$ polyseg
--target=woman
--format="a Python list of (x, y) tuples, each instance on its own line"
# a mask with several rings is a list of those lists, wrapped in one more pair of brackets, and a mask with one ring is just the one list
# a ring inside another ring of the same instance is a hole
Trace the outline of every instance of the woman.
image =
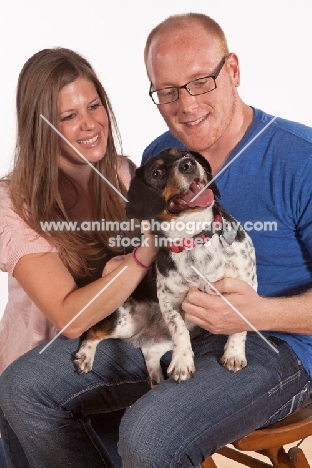
[[(84, 467), (115, 466), (109, 446), (115, 444), (119, 420), (123, 410), (149, 389), (147, 372), (141, 352), (125, 342), (110, 339), (99, 346), (92, 372), (84, 376), (76, 374), (70, 356), (77, 349), (79, 336), (91, 326), (110, 314), (125, 301), (141, 280), (154, 260), (156, 252), (152, 241), (136, 249), (136, 259), (121, 249), (109, 250), (110, 239), (118, 235), (133, 236), (134, 232), (94, 231), (87, 232), (79, 228), (91, 221), (113, 221), (119, 223), (125, 220), (125, 195), (133, 167), (128, 159), (117, 154), (114, 138), (119, 136), (115, 118), (108, 97), (91, 66), (82, 56), (68, 49), (56, 48), (41, 50), (28, 60), (20, 73), (17, 92), (17, 142), (14, 166), (8, 177), (0, 183), (0, 267), (9, 274), (9, 300), (0, 325), (0, 428), (9, 467), (53, 467), (67, 466)], [(18, 357), (32, 349), (23, 359), (33, 359), (32, 372), (27, 371)], [(62, 329), (62, 335), (46, 347), (33, 348), (52, 339)], [(63, 229), (59, 223), (71, 222), (75, 229)], [(101, 430), (100, 436), (93, 428), (98, 424)], [(107, 285), (121, 271), (120, 276)], [(86, 311), (77, 315), (88, 304)]]

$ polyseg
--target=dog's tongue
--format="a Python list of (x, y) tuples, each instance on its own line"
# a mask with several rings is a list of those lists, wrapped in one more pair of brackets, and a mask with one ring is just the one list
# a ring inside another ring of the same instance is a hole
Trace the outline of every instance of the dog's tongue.
[(198, 183), (193, 182), (190, 187), (189, 191), (184, 195), (183, 194), (183, 199), (187, 204), (190, 207), (207, 207), (211, 205), (213, 203), (214, 199), (214, 195), (212, 190), (208, 188), (203, 191), (194, 201), (191, 201), (200, 191), (202, 189), (201, 184), (196, 184)]

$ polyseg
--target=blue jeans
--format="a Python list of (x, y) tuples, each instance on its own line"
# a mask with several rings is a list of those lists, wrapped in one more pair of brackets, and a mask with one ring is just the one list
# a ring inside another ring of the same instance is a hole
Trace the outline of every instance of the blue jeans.
[(3, 442), (1, 438), (0, 439), (0, 468), (7, 468), (7, 465), (5, 459), (4, 451), (3, 446)]
[[(119, 427), (121, 418), (124, 413), (124, 409), (111, 413), (95, 415), (90, 415), (90, 419), (92, 427), (100, 438), (106, 449), (110, 458), (111, 466), (118, 468), (122, 468), (122, 462), (117, 450), (117, 444), (119, 436)], [(10, 467), (18, 467), (29, 468), (30, 466), (23, 450), (15, 434), (6, 420), (5, 434), (6, 434), (5, 438), (7, 442), (8, 454)], [(0, 437), (0, 468), (9, 468), (6, 462), (3, 445), (3, 441)], [(0, 417), (3, 415), (0, 408)]]
[[(228, 372), (218, 363), (227, 337), (210, 335), (205, 332), (193, 341), (196, 369), (194, 378), (180, 385), (169, 379), (153, 390), (149, 391), (147, 371), (141, 352), (125, 342), (118, 340), (106, 340), (98, 346), (93, 372), (79, 376), (73, 369), (71, 354), (77, 347), (77, 342), (61, 337), (40, 355), (38, 347), (18, 359), (0, 376), (0, 425), (7, 455), (10, 460), (10, 439), (14, 431), (30, 467), (35, 468), (57, 468), (63, 466), (77, 468), (112, 468), (114, 464), (105, 446), (91, 425), (89, 416), (130, 407), (122, 419), (119, 438), (119, 449), (123, 462), (123, 468), (157, 468), (195, 467), (218, 448), (255, 429), (283, 418), (300, 407), (308, 398), (311, 390), (309, 377), (294, 352), (285, 342), (275, 339), (279, 354), (275, 353), (257, 334), (249, 332), (247, 342), (248, 367), (236, 373)], [(170, 352), (163, 357), (164, 367), (170, 363)], [(8, 467), (26, 468), (27, 464), (17, 462)]]

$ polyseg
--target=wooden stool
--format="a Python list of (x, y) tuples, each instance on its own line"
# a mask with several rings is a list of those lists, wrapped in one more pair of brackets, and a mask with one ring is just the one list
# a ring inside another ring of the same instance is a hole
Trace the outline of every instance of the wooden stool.
[[(306, 438), (312, 434), (312, 393), (307, 403), (295, 413), (273, 425), (254, 431), (239, 439), (233, 442), (234, 448), (224, 447), (215, 452), (251, 468), (268, 468), (273, 466), (275, 468), (311, 468), (302, 450), (297, 445), (286, 452), (283, 446)], [(242, 451), (252, 451), (267, 456), (271, 463), (269, 464), (242, 453)], [(202, 464), (202, 468), (218, 468), (213, 459), (209, 456)]]

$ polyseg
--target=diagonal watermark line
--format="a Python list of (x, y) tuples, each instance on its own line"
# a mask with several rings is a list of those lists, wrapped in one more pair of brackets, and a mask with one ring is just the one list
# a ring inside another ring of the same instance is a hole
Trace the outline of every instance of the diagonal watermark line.
[(206, 190), (208, 186), (218, 178), (235, 160), (253, 143), (270, 125), (276, 120), (277, 116), (275, 116), (244, 146), (229, 163), (220, 170), (207, 185), (202, 188), (190, 201), (193, 202), (202, 192)]
[(75, 321), (89, 306), (119, 277), (128, 267), (129, 266), (126, 266), (121, 269), (119, 273), (116, 274), (100, 291), (82, 308), (66, 325), (63, 329), (59, 331), (57, 335), (50, 340), (47, 344), (39, 353), (40, 354), (44, 352), (63, 332), (67, 329), (69, 325)]
[(129, 202), (128, 201), (113, 184), (100, 173), (87, 159), (82, 153), (80, 153), (78, 149), (74, 147), (54, 125), (49, 122), (47, 118), (45, 118), (41, 113), (40, 116), (58, 135), (76, 152), (101, 178), (105, 180), (108, 185), (116, 192), (127, 202)]
[(234, 311), (252, 328), (269, 346), (277, 353), (279, 353), (279, 351), (266, 339), (264, 335), (251, 324), (248, 319), (247, 319), (240, 313), (238, 309), (229, 302), (208, 280), (192, 265), (191, 268), (203, 279), (216, 294), (224, 300), (224, 302), (231, 307), (233, 311)]

